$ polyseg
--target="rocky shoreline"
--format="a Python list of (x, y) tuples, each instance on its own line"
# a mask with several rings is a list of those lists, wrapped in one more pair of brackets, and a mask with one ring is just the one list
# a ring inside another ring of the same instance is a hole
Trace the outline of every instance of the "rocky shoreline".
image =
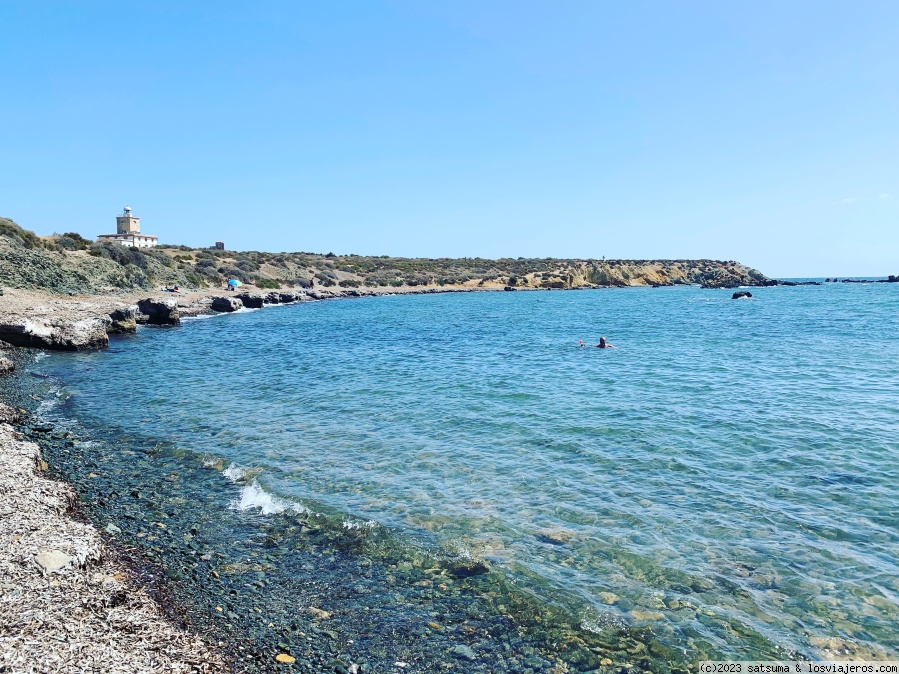
[(0, 606), (0, 672), (110, 672), (126, 674), (137, 672), (220, 672), (225, 667), (223, 659), (201, 639), (175, 624), (138, 583), (120, 555), (115, 554), (92, 525), (79, 521), (73, 510), (78, 498), (72, 486), (46, 477), (47, 464), (41, 459), (38, 445), (25, 441), (12, 425), (18, 420), (19, 411), (5, 404), (0, 405), (0, 563), (3, 579)]

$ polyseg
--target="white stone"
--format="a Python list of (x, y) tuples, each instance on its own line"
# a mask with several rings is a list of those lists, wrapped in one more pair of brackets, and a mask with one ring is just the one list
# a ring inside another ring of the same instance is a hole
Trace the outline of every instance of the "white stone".
[(45, 574), (58, 572), (70, 564), (73, 558), (58, 550), (48, 550), (37, 554), (34, 559), (43, 570)]

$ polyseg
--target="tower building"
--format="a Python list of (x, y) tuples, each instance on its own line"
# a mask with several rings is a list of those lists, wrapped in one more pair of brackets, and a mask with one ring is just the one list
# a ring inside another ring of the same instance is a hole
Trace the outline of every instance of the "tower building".
[(140, 218), (133, 214), (132, 209), (126, 205), (123, 210), (122, 214), (116, 217), (117, 230), (116, 234), (106, 234), (98, 236), (98, 241), (108, 241), (131, 247), (155, 247), (158, 243), (158, 236), (140, 233)]

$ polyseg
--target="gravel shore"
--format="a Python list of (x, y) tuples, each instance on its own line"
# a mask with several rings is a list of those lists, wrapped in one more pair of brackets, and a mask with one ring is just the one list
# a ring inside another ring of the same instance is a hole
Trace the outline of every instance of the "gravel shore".
[[(0, 672), (80, 672), (131, 673), (140, 672), (211, 672), (224, 670), (223, 661), (202, 640), (173, 624), (149, 595), (132, 579), (130, 570), (116, 557), (94, 528), (76, 520), (71, 509), (77, 498), (71, 486), (43, 477), (38, 445), (25, 441), (7, 422), (0, 425), (0, 577)], [(7, 420), (12, 410), (4, 405)]]

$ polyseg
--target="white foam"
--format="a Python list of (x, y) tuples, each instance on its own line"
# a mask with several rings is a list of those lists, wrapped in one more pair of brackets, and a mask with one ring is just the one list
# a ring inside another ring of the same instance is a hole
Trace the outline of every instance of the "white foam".
[(307, 510), (301, 505), (282, 499), (267, 492), (255, 481), (243, 487), (239, 498), (232, 503), (232, 509), (241, 510), (247, 510), (257, 508), (265, 515), (278, 514), (287, 511), (302, 513)]
[(373, 529), (377, 526), (376, 522), (372, 520), (364, 521), (355, 521), (347, 519), (343, 521), (342, 526), (345, 530), (366, 529)]
[(219, 313), (212, 314), (199, 314), (191, 316), (185, 316), (181, 318), (181, 322), (185, 322), (203, 320), (213, 318), (217, 316), (224, 315)]
[(222, 473), (224, 476), (233, 482), (237, 482), (245, 479), (249, 472), (246, 469), (238, 467), (235, 463), (231, 463)]

